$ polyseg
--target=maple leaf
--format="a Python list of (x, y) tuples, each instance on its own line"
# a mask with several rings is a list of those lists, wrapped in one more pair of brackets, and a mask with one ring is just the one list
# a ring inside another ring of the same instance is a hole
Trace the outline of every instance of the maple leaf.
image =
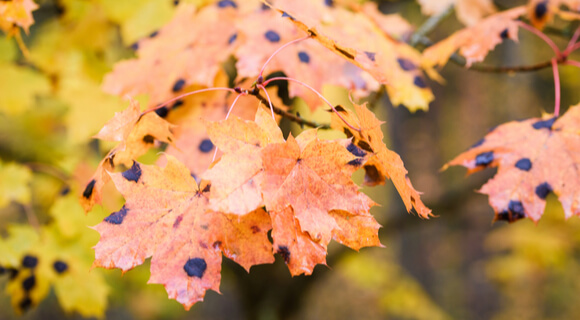
[(196, 302), (202, 300), (208, 288), (219, 292), (219, 287), (222, 253), (248, 270), (252, 265), (274, 262), (271, 246), (266, 233), (271, 229), (270, 220), (266, 212), (260, 209), (241, 216), (236, 216), (208, 210), (207, 189), (212, 188), (208, 184), (201, 191), (185, 166), (171, 156), (167, 156), (167, 165), (163, 168), (135, 163), (134, 167), (122, 173), (111, 174), (113, 181), (127, 201), (121, 210), (113, 213), (94, 228), (101, 234), (101, 239), (95, 247), (95, 257), (94, 266), (109, 268), (119, 268), (126, 271), (144, 262), (146, 258), (151, 257), (151, 277), (148, 283), (159, 283), (164, 285), (170, 297), (183, 304), (187, 310)]
[[(283, 143), (272, 143), (266, 146), (261, 152), (264, 171), (259, 177), (264, 203), (269, 211), (282, 212), (291, 205), (297, 221), (295, 232), (307, 232), (311, 240), (319, 244), (325, 249), (335, 232), (341, 228), (329, 212), (333, 210), (342, 210), (354, 215), (368, 214), (369, 209), (376, 204), (366, 196), (358, 191), (358, 187), (351, 179), (352, 174), (365, 160), (348, 151), (343, 144), (335, 141), (321, 141), (316, 136), (316, 130), (307, 130), (295, 138), (291, 136)], [(289, 252), (295, 255), (308, 254), (299, 252)], [(315, 265), (310, 265), (308, 269), (310, 274)], [(287, 226), (293, 230), (292, 226)]]
[[(426, 110), (430, 101), (434, 99), (432, 92), (427, 86), (421, 71), (421, 56), (418, 51), (405, 43), (396, 40), (380, 30), (373, 19), (364, 13), (350, 11), (338, 6), (325, 5), (321, 2), (300, 1), (284, 2), (278, 2), (273, 3), (284, 16), (312, 38), (344, 59), (368, 72), (378, 81), (386, 86), (390, 98), (394, 106), (402, 104), (412, 111), (420, 109)], [(424, 69), (430, 75), (438, 79), (437, 73), (429, 66), (425, 64)]]
[(32, 173), (28, 168), (15, 163), (4, 163), (0, 157), (0, 209), (10, 204), (11, 201), (16, 201), (25, 204), (29, 204), (31, 196), (28, 184), (32, 181)]
[(552, 192), (556, 195), (562, 204), (567, 219), (573, 215), (580, 215), (580, 209), (575, 183), (580, 177), (578, 166), (580, 159), (577, 151), (580, 146), (580, 104), (570, 108), (563, 116), (556, 118), (548, 114), (541, 118), (533, 118), (518, 122), (510, 122), (499, 126), (489, 133), (479, 142), (469, 150), (461, 154), (446, 164), (444, 169), (451, 165), (461, 165), (467, 168), (469, 173), (481, 170), (488, 167), (498, 167), (497, 174), (478, 191), (489, 196), (489, 202), (495, 211), (495, 220), (506, 220), (511, 222), (527, 217), (536, 222), (540, 219), (544, 211), (547, 196)]
[(486, 16), (497, 12), (492, 0), (417, 0), (421, 6), (422, 13), (426, 15), (436, 15), (441, 13), (449, 7), (449, 6), (454, 5), (455, 12), (458, 19), (460, 21), (464, 24), (470, 26), (476, 24)]
[(371, 153), (368, 159), (364, 165), (365, 173), (365, 184), (370, 185), (384, 184), (387, 179), (391, 179), (409, 212), (414, 208), (422, 218), (428, 218), (431, 214), (431, 210), (426, 207), (420, 199), (420, 193), (415, 190), (407, 176), (407, 171), (399, 155), (387, 148), (383, 141), (383, 134), (380, 127), (383, 123), (376, 118), (374, 114), (363, 105), (354, 104), (355, 113), (338, 105), (337, 109), (345, 120), (356, 127), (360, 128), (360, 131), (351, 130), (336, 114), (332, 114), (331, 123), (332, 128), (345, 133), (347, 137), (352, 138), (353, 145), (360, 147), (359, 152), (362, 154)]
[(437, 65), (441, 66), (445, 65), (453, 53), (458, 50), (461, 55), (465, 57), (466, 61), (466, 67), (470, 67), (475, 62), (479, 62), (483, 61), (487, 54), (505, 39), (509, 38), (515, 41), (518, 40), (517, 33), (518, 29), (517, 18), (526, 12), (525, 7), (521, 6), (492, 15), (472, 26), (461, 30), (454, 33), (445, 39), (426, 49), (423, 53), (423, 65), (431, 67)]
[(13, 35), (17, 32), (15, 26), (22, 27), (28, 34), (30, 26), (35, 22), (31, 13), (39, 7), (33, 0), (13, 0), (11, 1), (4, 1), (0, 2), (0, 28), (9, 35)]
[[(114, 70), (105, 77), (103, 83), (103, 90), (112, 94), (133, 96), (144, 93), (149, 94), (151, 106), (163, 102), (192, 84), (213, 85), (214, 78), (221, 69), (221, 64), (226, 61), (234, 49), (234, 44), (229, 40), (236, 33), (234, 25), (236, 11), (229, 8), (222, 8), (216, 5), (203, 7), (198, 11), (193, 4), (183, 4), (178, 7), (173, 19), (152, 37), (140, 41), (137, 52), (138, 58), (120, 62), (115, 65)], [(212, 27), (212, 33), (200, 26)]]
[(210, 205), (213, 210), (243, 215), (254, 210), (263, 205), (262, 194), (258, 181), (263, 169), (262, 157), (259, 151), (271, 143), (277, 143), (284, 142), (282, 132), (270, 115), (264, 108), (258, 108), (255, 121), (245, 121), (235, 116), (223, 121), (208, 123), (207, 128), (212, 141), (225, 153), (218, 162), (203, 174), (202, 178), (211, 181), (212, 187), (210, 193)]
[[(21, 114), (33, 106), (35, 101), (36, 96), (48, 95), (50, 92), (50, 81), (46, 76), (30, 68), (0, 62), (0, 67), (3, 75), (0, 79), (0, 91), (3, 93), (0, 96), (0, 111), (9, 115), (14, 115)], [(0, 2), (1, 5), (5, 2)]]
[(114, 169), (117, 165), (122, 164), (126, 166), (131, 166), (134, 160), (145, 153), (153, 146), (155, 141), (160, 141), (172, 144), (174, 140), (172, 131), (174, 127), (169, 122), (159, 117), (156, 113), (152, 112), (141, 114), (139, 104), (137, 101), (132, 100), (129, 107), (125, 110), (115, 114), (114, 118), (107, 122), (101, 130), (95, 137), (105, 140), (114, 141), (119, 141), (118, 145), (108, 153), (106, 157), (100, 163), (93, 177), (87, 184), (82, 194), (81, 201), (86, 211), (89, 211), (95, 203), (100, 203), (101, 199), (101, 191), (104, 185), (110, 180), (107, 171)]

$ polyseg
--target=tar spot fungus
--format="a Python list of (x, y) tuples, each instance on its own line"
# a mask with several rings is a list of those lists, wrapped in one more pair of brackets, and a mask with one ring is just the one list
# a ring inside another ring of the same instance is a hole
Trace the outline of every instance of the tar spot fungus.
[(505, 29), (500, 33), (500, 37), (503, 39), (509, 38), (508, 37), (508, 30), (507, 28)]
[(376, 53), (372, 52), (364, 51), (366, 52), (364, 52), (369, 59), (374, 62), (376, 58)]
[(132, 166), (129, 170), (122, 172), (122, 176), (127, 180), (129, 181), (138, 182), (141, 176), (142, 172), (140, 165), (136, 162), (134, 161)]
[(283, 12), (282, 15), (283, 18), (286, 17), (294, 21), (295, 19), (295, 18), (286, 12)]
[(542, 19), (546, 14), (548, 10), (547, 6), (547, 2), (549, 1), (544, 1), (537, 4), (534, 10), (534, 16), (538, 19)]
[(549, 183), (545, 182), (543, 183), (542, 183), (535, 188), (535, 192), (538, 197), (543, 200), (545, 200), (549, 193), (553, 191), (551, 186)]
[(147, 134), (147, 135), (144, 136), (142, 140), (143, 140), (143, 142), (147, 144), (151, 144), (154, 143), (155, 139), (152, 135)]
[(415, 76), (414, 81), (413, 80), (414, 85), (420, 88), (427, 88), (427, 85), (424, 79), (420, 76)]
[(416, 69), (417, 68), (415, 64), (411, 61), (407, 59), (402, 58), (398, 58), (397, 61), (401, 69), (402, 69), (405, 71), (411, 71)]
[(169, 110), (167, 107), (168, 106), (164, 106), (160, 108), (157, 108), (155, 111), (155, 112), (159, 117), (163, 118), (167, 117)]
[(87, 185), (85, 188), (85, 189), (82, 194), (85, 199), (89, 199), (91, 196), (93, 192), (94, 186), (96, 182), (95, 178), (94, 180), (93, 178)]
[(274, 31), (270, 30), (268, 30), (264, 35), (267, 40), (273, 43), (276, 43), (280, 41), (281, 39), (280, 35)]
[(365, 174), (365, 183), (376, 183), (381, 181), (384, 180), (379, 173), (379, 172), (376, 166), (372, 165), (366, 165), (364, 166)]
[(185, 85), (185, 80), (183, 79), (178, 79), (174, 84), (172, 88), (173, 93), (174, 92), (177, 92), (181, 90), (182, 90)]
[(486, 166), (493, 162), (494, 158), (494, 154), (493, 151), (488, 151), (490, 152), (484, 152), (477, 155), (475, 159), (475, 165), (478, 166)]
[(158, 31), (156, 31), (152, 32), (149, 36), (151, 38), (153, 38), (157, 36), (158, 35)]
[(58, 260), (53, 263), (53, 269), (54, 269), (56, 273), (61, 274), (66, 271), (68, 270), (68, 266), (65, 262)]
[(362, 149), (358, 147), (351, 142), (347, 147), (347, 150), (352, 154), (358, 157), (362, 157), (366, 156), (367, 153)]
[(332, 0), (324, 0), (325, 5), (332, 7), (334, 5), (334, 1)]
[(532, 168), (532, 164), (529, 158), (522, 158), (515, 163), (515, 167), (519, 169), (524, 171), (528, 171)]
[(552, 129), (552, 125), (553, 125), (556, 119), (556, 117), (553, 117), (553, 118), (545, 120), (541, 120), (536, 122), (532, 125), (534, 129), (538, 129), (546, 128), (550, 130)]
[(32, 305), (32, 301), (30, 297), (26, 296), (19, 302), (19, 304), (18, 305), (21, 310), (24, 311), (28, 310)]
[(202, 140), (198, 148), (201, 152), (206, 153), (210, 152), (214, 147), (214, 145), (210, 139), (205, 139), (203, 140)]
[(128, 210), (124, 205), (119, 211), (115, 212), (114, 212), (103, 220), (109, 223), (118, 225), (122, 223), (128, 212)]
[(200, 258), (192, 258), (187, 261), (184, 266), (185, 271), (189, 277), (193, 277), (202, 278), (205, 271), (207, 267), (207, 265), (204, 259)]
[(278, 248), (277, 253), (281, 255), (284, 260), (286, 264), (290, 263), (291, 254), (287, 246), (278, 246)]
[(511, 200), (508, 205), (508, 209), (511, 214), (511, 220), (509, 221), (514, 221), (525, 217), (525, 213), (523, 205), (520, 201), (512, 200)]
[(237, 33), (234, 33), (233, 36), (232, 34), (228, 40), (228, 44), (232, 44), (237, 38)]
[(223, 8), (224, 8), (228, 7), (237, 8), (237, 4), (234, 1), (230, 0), (222, 0), (218, 2), (218, 7)]
[(139, 48), (139, 44), (140, 43), (137, 42), (133, 43), (130, 47), (132, 50), (137, 51)]
[(301, 50), (298, 54), (299, 60), (304, 63), (309, 63), (310, 61), (310, 57), (306, 52), (302, 51)]
[(26, 291), (30, 291), (34, 288), (36, 284), (36, 280), (35, 275), (32, 275), (23, 280), (22, 285), (23, 290)]
[(34, 268), (37, 266), (38, 262), (38, 258), (30, 255), (26, 255), (22, 260), (22, 266), (26, 268)]
[(362, 149), (367, 151), (369, 152), (373, 152), (373, 151), (372, 147), (366, 142), (361, 140), (356, 143), (358, 147), (362, 148)]
[(360, 158), (355, 158), (357, 159), (354, 159), (348, 162), (347, 164), (353, 166), (357, 167), (361, 166), (364, 162), (364, 159)]

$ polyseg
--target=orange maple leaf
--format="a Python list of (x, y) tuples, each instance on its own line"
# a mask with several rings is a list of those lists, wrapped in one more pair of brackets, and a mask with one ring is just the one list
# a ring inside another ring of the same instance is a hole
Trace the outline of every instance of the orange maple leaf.
[(464, 24), (470, 26), (477, 23), (486, 16), (495, 12), (496, 10), (492, 0), (418, 0), (419, 4), (421, 5), (422, 13), (428, 15), (433, 15), (440, 14), (450, 6), (454, 5), (455, 12), (458, 19), (460, 21)]
[[(533, 26), (541, 30), (548, 22), (552, 21), (554, 14), (558, 14), (562, 18), (566, 20), (580, 20), (580, 15), (578, 11), (580, 11), (580, 1), (576, 0), (530, 0), (527, 5), (528, 11), (528, 16)], [(570, 11), (560, 9), (561, 6), (566, 6)]]
[(474, 146), (445, 165), (444, 169), (451, 165), (461, 165), (467, 168), (469, 173), (481, 170), (487, 167), (498, 167), (498, 173), (478, 191), (489, 196), (489, 202), (495, 211), (495, 220), (506, 220), (511, 222), (527, 217), (537, 222), (543, 214), (547, 197), (550, 192), (554, 192), (562, 204), (567, 218), (573, 215), (580, 215), (580, 207), (576, 185), (580, 175), (578, 164), (580, 160), (579, 152), (580, 148), (580, 105), (571, 107), (560, 119), (547, 115), (542, 118), (533, 118), (523, 121), (506, 123), (495, 128)]
[(127, 199), (122, 209), (113, 213), (94, 228), (102, 235), (99, 242), (95, 247), (95, 257), (94, 266), (109, 268), (119, 268), (125, 271), (143, 263), (145, 259), (151, 257), (151, 276), (149, 283), (164, 284), (170, 298), (175, 299), (189, 309), (195, 302), (203, 300), (206, 290), (210, 289), (219, 292), (222, 253), (248, 270), (254, 265), (273, 262), (272, 248), (266, 233), (271, 229), (270, 217), (260, 208), (241, 217), (208, 210), (207, 190), (212, 186), (207, 185), (201, 190), (186, 167), (173, 157), (168, 156), (167, 165), (163, 168), (135, 163), (131, 169), (121, 173), (110, 174), (118, 190)]
[(105, 125), (95, 137), (104, 140), (115, 141), (119, 141), (118, 145), (108, 153), (106, 157), (102, 160), (97, 169), (95, 174), (87, 184), (80, 199), (85, 211), (89, 211), (95, 203), (100, 203), (101, 199), (101, 191), (103, 187), (109, 180), (109, 175), (106, 173), (121, 164), (127, 166), (131, 166), (134, 160), (147, 152), (150, 148), (154, 146), (155, 141), (161, 141), (167, 143), (172, 144), (174, 140), (173, 133), (174, 126), (163, 119), (153, 112), (142, 114), (138, 102), (132, 100), (129, 107), (124, 111), (116, 113), (114, 117), (105, 124)]
[[(359, 187), (351, 180), (351, 176), (364, 162), (364, 158), (350, 152), (345, 148), (343, 144), (335, 141), (321, 141), (316, 136), (316, 130), (306, 130), (296, 138), (289, 136), (285, 143), (273, 143), (266, 146), (261, 152), (264, 171), (259, 177), (264, 203), (269, 211), (281, 212), (291, 205), (300, 229), (296, 228), (296, 232), (306, 232), (314, 242), (318, 243), (325, 249), (333, 236), (340, 227), (329, 211), (340, 210), (346, 211), (353, 215), (366, 215), (375, 203), (365, 195), (358, 191)], [(311, 265), (308, 270), (310, 273), (315, 265)]]
[(38, 5), (32, 0), (13, 0), (11, 1), (0, 1), (0, 29), (10, 35), (13, 35), (17, 32), (15, 26), (21, 27), (28, 34), (30, 26), (34, 23), (32, 12), (38, 8)]
[(426, 49), (423, 53), (423, 65), (427, 67), (440, 66), (445, 65), (453, 53), (459, 50), (459, 53), (466, 58), (466, 66), (469, 67), (475, 62), (479, 62), (483, 61), (487, 54), (505, 39), (509, 38), (515, 41), (518, 41), (518, 27), (517, 18), (526, 13), (526, 7), (520, 6), (509, 10), (494, 14), (474, 25), (456, 32), (445, 39)]
[(403, 162), (398, 154), (388, 149), (383, 141), (383, 134), (381, 129), (382, 121), (379, 121), (371, 111), (367, 109), (365, 105), (360, 105), (355, 104), (355, 113), (338, 105), (337, 109), (345, 120), (356, 127), (360, 128), (360, 132), (350, 129), (336, 114), (332, 114), (331, 123), (331, 127), (345, 133), (347, 137), (352, 138), (353, 144), (361, 148), (361, 154), (371, 153), (367, 161), (363, 166), (366, 172), (365, 179), (365, 184), (370, 185), (384, 184), (387, 179), (391, 179), (403, 201), (407, 210), (410, 211), (414, 208), (422, 218), (428, 218), (432, 215), (431, 210), (426, 207), (420, 199), (420, 193), (415, 190), (407, 176), (407, 171), (404, 166)]

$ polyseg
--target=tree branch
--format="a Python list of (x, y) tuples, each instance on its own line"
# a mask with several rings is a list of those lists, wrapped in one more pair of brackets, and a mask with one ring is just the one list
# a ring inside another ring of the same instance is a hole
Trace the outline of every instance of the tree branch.
[[(330, 124), (321, 124), (311, 121), (302, 118), (289, 112), (279, 108), (272, 103), (273, 112), (277, 114), (294, 122), (302, 126), (308, 126), (314, 128), (326, 129), (330, 129)], [(266, 105), (270, 105), (269, 104), (268, 100), (262, 96), (259, 90), (252, 90), (247, 92), (255, 97), (259, 100)]]
[(443, 20), (453, 12), (454, 6), (450, 4), (445, 10), (438, 14), (431, 17), (422, 24), (417, 30), (410, 38), (410, 45), (414, 47), (421, 41), (421, 38), (425, 37), (429, 33)]

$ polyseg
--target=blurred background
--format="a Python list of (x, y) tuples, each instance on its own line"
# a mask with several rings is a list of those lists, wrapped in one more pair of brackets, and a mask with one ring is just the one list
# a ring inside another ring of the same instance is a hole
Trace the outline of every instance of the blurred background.
[[(491, 168), (467, 177), (463, 168), (439, 169), (448, 161), (471, 146), (496, 125), (553, 112), (554, 88), (551, 68), (528, 73), (482, 73), (450, 63), (440, 71), (447, 84), (429, 83), (436, 97), (428, 112), (411, 113), (403, 107), (393, 107), (385, 95), (373, 96), (373, 110), (383, 121), (387, 145), (401, 156), (416, 189), (424, 193), (421, 200), (438, 216), (427, 221), (407, 213), (392, 184), (363, 190), (380, 205), (371, 211), (383, 227), (379, 232), (383, 248), (363, 248), (358, 253), (333, 242), (329, 247), (328, 266), (317, 266), (312, 276), (291, 277), (280, 256), (273, 265), (254, 266), (249, 274), (240, 266), (224, 258), (220, 294), (208, 292), (204, 301), (186, 312), (180, 304), (168, 298), (163, 286), (146, 284), (150, 271), (147, 263), (128, 272), (94, 269), (89, 272), (100, 279), (85, 283), (82, 277), (60, 289), (58, 278), (46, 286), (47, 296), (22, 315), (16, 313), (9, 302), (15, 290), (9, 283), (9, 270), (0, 268), (0, 319), (79, 319), (90, 312), (65, 312), (58, 295), (62, 289), (77, 297), (108, 291), (103, 317), (110, 319), (495, 319), (574, 319), (580, 312), (580, 222), (576, 216), (567, 221), (556, 198), (549, 195), (546, 213), (537, 225), (528, 219), (511, 224), (492, 221), (494, 214), (485, 197), (476, 192), (495, 172)], [(101, 92), (102, 77), (111, 70), (115, 62), (135, 55), (129, 44), (160, 28), (172, 17), (174, 1), (151, 0), (118, 2), (111, 0), (40, 0), (34, 14), (35, 22), (25, 40), (31, 56), (25, 60), (15, 41), (0, 35), (0, 192), (0, 234), (7, 240), (15, 224), (34, 226), (49, 225), (64, 235), (58, 241), (82, 254), (71, 254), (70, 264), (89, 270), (98, 233), (85, 227), (97, 224), (122, 200), (117, 197), (85, 216), (75, 200), (110, 146), (90, 139), (114, 113), (127, 107), (122, 99)], [(483, 64), (498, 66), (529, 65), (551, 59), (552, 50), (534, 35), (520, 29), (520, 42), (505, 41), (488, 56)], [(559, 66), (562, 89), (562, 113), (580, 101), (580, 70), (571, 66)], [(400, 14), (417, 27), (427, 19), (415, 1), (379, 1), (381, 11)], [(435, 42), (463, 27), (451, 14), (428, 36)], [(565, 31), (549, 35), (562, 49), (578, 24), (555, 20), (554, 27)], [(329, 87), (327, 93), (332, 101), (348, 101), (347, 93)], [(499, 8), (513, 7), (526, 1), (494, 1)], [(78, 304), (91, 304), (94, 300), (80, 300)], [(17, 190), (22, 183), (29, 187), (25, 190)], [(3, 247), (0, 242), (0, 266)], [(303, 117), (312, 116), (304, 109)]]

